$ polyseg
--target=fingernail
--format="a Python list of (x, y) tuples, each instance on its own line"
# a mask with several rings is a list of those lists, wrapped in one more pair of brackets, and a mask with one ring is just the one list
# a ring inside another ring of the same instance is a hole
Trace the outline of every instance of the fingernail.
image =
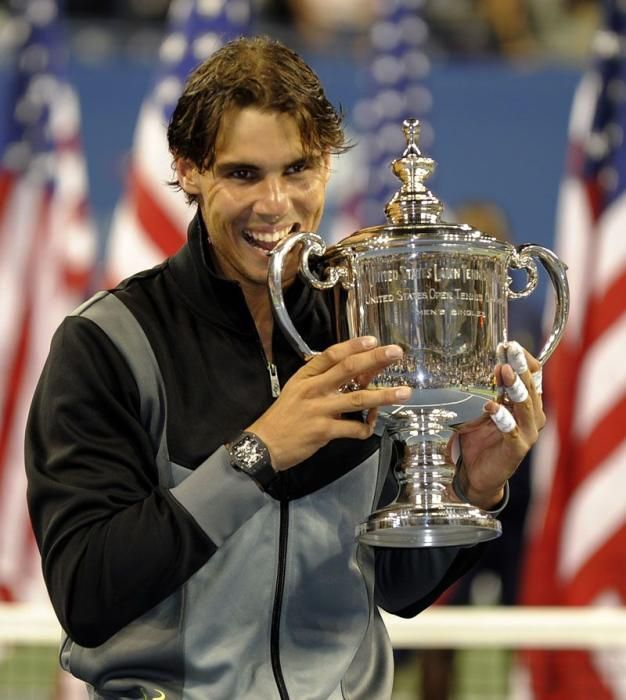
[(364, 336), (361, 338), (362, 346), (365, 348), (372, 348), (376, 346), (378, 342), (376, 337), (372, 336)]
[(404, 353), (401, 347), (396, 345), (392, 345), (385, 348), (385, 357), (389, 359), (398, 359), (402, 357)]
[(395, 394), (395, 398), (402, 400), (408, 399), (411, 395), (412, 391), (410, 387), (404, 386), (396, 389)]

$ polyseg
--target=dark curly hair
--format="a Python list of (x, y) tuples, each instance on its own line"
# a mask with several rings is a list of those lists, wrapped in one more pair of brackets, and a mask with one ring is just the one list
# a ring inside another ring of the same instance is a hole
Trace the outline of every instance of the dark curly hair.
[[(263, 110), (287, 113), (293, 116), (299, 127), (304, 150), (308, 153), (341, 153), (349, 149), (343, 128), (343, 116), (326, 98), (319, 78), (297, 53), (281, 43), (265, 36), (238, 38), (224, 45), (190, 74), (170, 120), (167, 133), (170, 152), (174, 158), (188, 158), (201, 172), (210, 169), (214, 163), (216, 142), (223, 117), (231, 107), (243, 108), (253, 106)], [(178, 179), (169, 184), (180, 189)], [(196, 197), (188, 196), (189, 201), (194, 201)]]

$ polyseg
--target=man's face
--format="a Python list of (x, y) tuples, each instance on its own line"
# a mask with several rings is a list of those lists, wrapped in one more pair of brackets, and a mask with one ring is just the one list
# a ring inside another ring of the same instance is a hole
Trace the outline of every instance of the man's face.
[[(266, 294), (269, 253), (279, 241), (295, 231), (315, 231), (321, 218), (329, 172), (329, 158), (319, 154), (306, 154), (303, 150), (299, 129), (293, 117), (284, 113), (261, 111), (253, 107), (229, 110), (224, 116), (217, 140), (215, 162), (211, 170), (200, 173), (192, 164), (183, 160), (176, 162), (179, 180), (187, 192), (198, 196), (200, 210), (208, 231), (217, 265), (224, 276), (240, 282), (246, 290)], [(289, 283), (296, 273), (295, 261), (291, 261), (285, 274), (285, 282)]]

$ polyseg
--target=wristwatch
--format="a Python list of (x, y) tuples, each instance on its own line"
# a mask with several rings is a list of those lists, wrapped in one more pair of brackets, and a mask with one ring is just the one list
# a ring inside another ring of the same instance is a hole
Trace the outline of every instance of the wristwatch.
[(256, 482), (262, 489), (266, 489), (278, 475), (272, 466), (269, 450), (262, 440), (252, 432), (244, 431), (233, 441), (226, 445), (233, 468), (246, 474)]

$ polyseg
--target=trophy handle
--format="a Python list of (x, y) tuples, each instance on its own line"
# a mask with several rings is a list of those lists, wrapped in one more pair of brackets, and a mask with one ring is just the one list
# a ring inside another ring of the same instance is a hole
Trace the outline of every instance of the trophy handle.
[(553, 252), (542, 246), (534, 244), (525, 244), (517, 247), (516, 252), (511, 258), (510, 265), (512, 267), (526, 270), (528, 274), (528, 281), (524, 289), (517, 293), (510, 289), (510, 278), (507, 294), (510, 299), (516, 299), (528, 296), (536, 287), (538, 278), (537, 269), (534, 257), (540, 261), (548, 274), (553, 285), (556, 296), (555, 314), (551, 331), (537, 359), (543, 365), (550, 357), (556, 348), (564, 332), (569, 310), (570, 299), (568, 282), (566, 273), (567, 267)]
[(326, 268), (327, 279), (322, 280), (313, 275), (309, 267), (309, 255), (321, 256), (325, 253), (326, 247), (325, 243), (319, 235), (311, 232), (300, 232), (286, 238), (278, 244), (271, 252), (268, 276), (268, 285), (275, 314), (280, 326), (296, 351), (300, 353), (305, 359), (309, 359), (321, 351), (312, 350), (296, 329), (285, 306), (282, 281), (282, 276), (285, 260), (295, 246), (302, 244), (303, 248), (300, 254), (299, 271), (307, 283), (317, 289), (329, 289), (336, 285), (344, 270), (333, 267)]

